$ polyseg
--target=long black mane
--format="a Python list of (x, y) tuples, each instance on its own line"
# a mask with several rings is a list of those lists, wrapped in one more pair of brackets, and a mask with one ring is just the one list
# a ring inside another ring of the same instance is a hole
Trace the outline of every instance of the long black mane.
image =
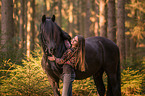
[(44, 53), (48, 53), (46, 54), (50, 55), (50, 51), (48, 50), (54, 50), (53, 56), (54, 55), (57, 57), (61, 57), (64, 52), (66, 49), (65, 45), (64, 44), (64, 40), (66, 40), (66, 39), (70, 41), (71, 39), (71, 37), (65, 32), (54, 22), (53, 18), (47, 17), (45, 17), (45, 14), (42, 18), (42, 22), (40, 28), (41, 32), (40, 33), (40, 37)]

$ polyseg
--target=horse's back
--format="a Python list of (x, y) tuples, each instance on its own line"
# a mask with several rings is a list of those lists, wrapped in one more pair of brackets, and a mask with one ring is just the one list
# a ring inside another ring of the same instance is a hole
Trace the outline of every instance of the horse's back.
[[(94, 47), (94, 48), (98, 48), (96, 47), (97, 45), (98, 47), (103, 47), (103, 51), (106, 52), (107, 55), (108, 53), (113, 52), (113, 53), (120, 50), (119, 49), (118, 46), (112, 41), (108, 39), (103, 37), (96, 36), (96, 37), (89, 37), (89, 38), (86, 38), (86, 46), (88, 46), (89, 45), (90, 46), (91, 45), (92, 47)], [(98, 41), (100, 45), (98, 45)], [(102, 45), (100, 46), (100, 45)], [(107, 51), (107, 52), (106, 51)]]
[(86, 52), (85, 50), (86, 54), (85, 56), (87, 67), (87, 68), (86, 72), (82, 72), (84, 73), (76, 71), (76, 75), (77, 79), (80, 79), (88, 77), (100, 70), (103, 66), (104, 68), (104, 61), (107, 55), (105, 54), (108, 54), (108, 51), (110, 52), (109, 54), (113, 52), (113, 50), (108, 50), (110, 49), (112, 48), (112, 46), (117, 49), (117, 48), (116, 44), (112, 42), (112, 41), (102, 37), (88, 37), (90, 38), (86, 38), (85, 41), (85, 48)]
[(117, 47), (117, 45), (112, 41), (106, 38), (98, 36), (94, 36), (96, 37), (89, 37), (85, 39), (87, 44), (87, 42), (90, 42), (95, 43), (99, 41), (100, 41), (104, 44), (107, 45), (105, 44), (109, 44), (109, 45)]
[(100, 47), (102, 47), (103, 51), (103, 65), (105, 69), (110, 69), (108, 67), (116, 68), (120, 58), (119, 53), (119, 49), (117, 45), (112, 41), (106, 38), (102, 37), (99, 37), (95, 36), (97, 37), (92, 37), (86, 38), (86, 47), (88, 45), (87, 42), (91, 42), (92, 44), (92, 46), (96, 46), (96, 42), (100, 42), (100, 46), (98, 45)]

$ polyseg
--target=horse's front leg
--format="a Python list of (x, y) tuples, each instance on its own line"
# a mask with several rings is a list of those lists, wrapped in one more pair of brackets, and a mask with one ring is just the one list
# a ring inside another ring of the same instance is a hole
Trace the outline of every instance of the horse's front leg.
[[(60, 96), (59, 87), (59, 77), (58, 79), (54, 79), (54, 77), (52, 80), (51, 76), (55, 76), (53, 73), (53, 71), (49, 65), (47, 61), (46, 63), (45, 56), (44, 54), (41, 62), (41, 64), (43, 69), (47, 75), (48, 77), (49, 82), (53, 90), (54, 94), (54, 96)], [(55, 78), (57, 78), (56, 76)]]
[(51, 86), (53, 90), (54, 96), (62, 96), (60, 95), (59, 86), (59, 80), (53, 80), (52, 77), (51, 79), (49, 75), (48, 78), (48, 79)]

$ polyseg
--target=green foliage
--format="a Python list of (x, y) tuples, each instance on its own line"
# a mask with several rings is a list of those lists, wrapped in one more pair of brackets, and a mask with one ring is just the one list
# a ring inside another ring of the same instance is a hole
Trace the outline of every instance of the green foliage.
[[(48, 81), (47, 82), (47, 78), (46, 74), (44, 74), (42, 69), (41, 66), (41, 58), (42, 56), (37, 52), (32, 54), (35, 55), (37, 54), (37, 57), (34, 58), (31, 54), (31, 57), (26, 60), (23, 60), (23, 66), (18, 65), (14, 64), (10, 66), (16, 66), (16, 68), (10, 71), (8, 68), (7, 72), (11, 72), (8, 74), (11, 76), (7, 77), (5, 74), (5, 77), (1, 78), (2, 85), (1, 86), (1, 95), (25, 95), (23, 96), (32, 95), (39, 95), (39, 96), (43, 95), (47, 95), (52, 94), (52, 90)], [(9, 65), (9, 63), (5, 63), (4, 65)], [(2, 69), (1, 71), (3, 71)]]
[(123, 66), (122, 64), (123, 68), (127, 69), (125, 68), (129, 68), (128, 67), (133, 69), (134, 70), (140, 70), (140, 73), (145, 67), (143, 63), (145, 61), (140, 57), (136, 57), (135, 61), (134, 59), (133, 61), (131, 56), (129, 59), (129, 56), (126, 60), (126, 62)]
[(123, 65), (124, 70), (122, 72), (122, 80), (121, 78), (122, 82), (122, 87), (121, 87), (122, 89), (122, 93), (130, 95), (128, 94), (138, 94), (136, 95), (144, 94), (145, 92), (145, 86), (144, 88), (145, 84), (145, 74), (144, 76), (145, 72), (145, 58), (140, 57), (136, 57), (135, 61), (134, 59), (133, 61), (132, 58), (127, 58), (126, 62), (127, 63)]
[(122, 93), (126, 95), (132, 95), (130, 94), (134, 95), (132, 94), (136, 95), (138, 94), (139, 95), (142, 91), (142, 87), (143, 75), (139, 73), (139, 70), (135, 70), (137, 71), (130, 69), (132, 68), (127, 67), (129, 68), (123, 70), (121, 76), (122, 74), (121, 81), (122, 81), (121, 85)]
[[(73, 83), (73, 96), (98, 96), (96, 87), (94, 82), (93, 77), (89, 77), (89, 78), (82, 80), (75, 80)], [(103, 76), (104, 83), (106, 88), (107, 88), (107, 77), (105, 73)]]
[(125, 24), (126, 28), (128, 31), (127, 33), (126, 31), (126, 34), (131, 36), (132, 37), (137, 39), (137, 41), (139, 41), (144, 40), (145, 34), (145, 28), (144, 30), (145, 25), (143, 20), (145, 19), (144, 17), (145, 17), (144, 15), (145, 11), (143, 10), (145, 7), (144, 2), (145, 4), (145, 1), (143, 0), (131, 0), (130, 3), (126, 3), (126, 7), (125, 5), (127, 17)]
[(76, 96), (85, 96), (87, 93), (87, 96), (97, 96), (97, 95), (96, 91), (97, 93), (96, 86), (94, 84), (93, 78), (92, 77), (82, 80), (75, 80), (73, 83), (73, 95)]
[[(5, 44), (5, 46), (0, 47), (0, 62), (3, 62), (4, 60), (9, 61), (12, 63), (16, 63), (20, 64), (24, 56), (24, 52), (25, 50), (21, 48), (21, 49), (17, 47), (18, 48), (14, 47), (14, 43), (13, 45), (14, 41), (13, 39), (12, 42), (13, 40), (12, 44), (7, 43), (9, 44)], [(2, 48), (2, 47), (6, 48), (7, 51), (6, 52), (4, 51), (3, 53)]]
[(142, 75), (143, 73), (143, 80), (142, 84), (143, 88), (143, 93), (145, 93), (145, 57), (144, 60), (142, 64), (143, 64), (142, 68), (143, 66), (143, 69), (141, 73)]
[[(9, 60), (3, 60), (0, 67), (0, 78), (1, 86), (0, 95), (26, 95), (43, 96), (47, 95), (48, 96), (52, 96), (53, 94), (52, 88), (51, 87), (47, 79), (47, 75), (43, 72), (41, 65), (41, 59), (42, 57), (41, 52), (39, 47), (36, 51), (31, 54), (30, 58), (27, 58), (22, 60), (22, 64), (19, 64), (19, 65), (12, 62), (11, 62), (10, 58)], [(122, 71), (121, 76), (122, 74), (121, 80), (122, 78), (121, 83), (122, 95), (142, 95), (145, 89), (145, 82), (144, 84), (145, 78), (145, 61), (144, 59), (142, 60), (138, 60), (134, 63), (131, 62), (131, 60), (128, 60), (128, 65), (124, 66), (126, 68)], [(97, 96), (97, 92), (95, 84), (94, 86), (94, 81), (92, 77), (82, 80), (75, 80), (73, 83), (73, 96), (86, 96), (87, 93), (87, 96)], [(107, 87), (107, 77), (105, 73), (103, 77), (105, 84), (106, 89)], [(60, 83), (60, 92), (62, 92), (63, 84), (61, 80)]]
[[(38, 96), (47, 95), (51, 96), (53, 93), (52, 89), (47, 79), (47, 75), (43, 72), (41, 65), (41, 57), (42, 59), (41, 52), (37, 50), (31, 54), (30, 58), (23, 59), (22, 61), (22, 65), (15, 64), (10, 61), (11, 60), (6, 61), (8, 60), (3, 61), (0, 72), (3, 73), (3, 76), (1, 76), (1, 86), (0, 95), (34, 95)], [(91, 96), (97, 96), (97, 91), (95, 87), (94, 82), (92, 77), (82, 80), (75, 80), (73, 83), (73, 95), (75, 96), (80, 95), (84, 96), (84, 95), (88, 94)], [(60, 92), (62, 92), (63, 84), (61, 80), (60, 83)]]
[(9, 75), (13, 68), (14, 70), (15, 66), (15, 64), (14, 66), (12, 62), (10, 62), (10, 58), (9, 60), (3, 60), (2, 64), (1, 62), (0, 70), (1, 68), (0, 73), (0, 84), (2, 84), (2, 78), (10, 77), (9, 76)]

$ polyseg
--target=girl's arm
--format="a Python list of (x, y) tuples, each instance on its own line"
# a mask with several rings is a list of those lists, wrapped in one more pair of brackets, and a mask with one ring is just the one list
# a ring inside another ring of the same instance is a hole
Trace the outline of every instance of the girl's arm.
[(61, 64), (63, 64), (67, 59), (67, 57), (68, 59), (70, 54), (71, 56), (71, 52), (72, 53), (70, 49), (68, 49), (63, 55), (61, 58), (57, 58), (53, 55), (52, 57), (48, 56), (48, 59), (51, 61), (56, 61), (56, 63)]

